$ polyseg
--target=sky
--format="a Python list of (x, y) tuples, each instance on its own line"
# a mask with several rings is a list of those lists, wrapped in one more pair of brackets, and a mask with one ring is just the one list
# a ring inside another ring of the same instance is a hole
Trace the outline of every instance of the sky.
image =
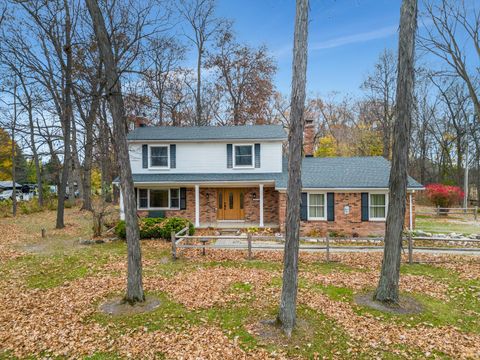
[[(307, 84), (308, 93), (314, 95), (323, 95), (335, 91), (344, 94), (358, 95), (361, 91), (360, 86), (368, 72), (372, 70), (379, 55), (386, 47), (396, 51), (400, 10), (400, 0), (310, 0), (309, 49)], [(282, 93), (289, 93), (291, 81), (291, 70), (295, 4), (295, 0), (219, 0), (217, 15), (234, 20), (234, 29), (239, 40), (254, 46), (266, 45), (277, 62), (278, 67), (275, 84)]]

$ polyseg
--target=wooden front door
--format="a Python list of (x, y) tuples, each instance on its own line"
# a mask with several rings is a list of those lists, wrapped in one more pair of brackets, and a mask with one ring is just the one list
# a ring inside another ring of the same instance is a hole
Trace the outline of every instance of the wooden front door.
[(217, 220), (244, 220), (244, 201), (245, 193), (244, 189), (228, 188), (230, 189), (218, 189), (218, 207)]

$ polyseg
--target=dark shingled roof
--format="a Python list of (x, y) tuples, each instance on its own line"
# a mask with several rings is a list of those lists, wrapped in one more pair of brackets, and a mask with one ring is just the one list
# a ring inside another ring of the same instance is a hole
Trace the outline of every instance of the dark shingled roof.
[[(389, 186), (390, 162), (381, 157), (338, 157), (336, 158), (304, 158), (302, 164), (302, 185), (304, 189), (374, 189), (378, 188), (385, 189)], [(185, 183), (206, 182), (251, 181), (274, 181), (277, 189), (286, 189), (288, 179), (286, 158), (284, 161), (282, 173), (218, 173), (190, 174), (158, 173), (133, 174), (134, 183), (173, 182)], [(408, 183), (408, 189), (423, 189), (422, 185), (409, 176)]]
[(285, 140), (287, 136), (282, 126), (278, 125), (247, 125), (245, 126), (222, 126), (178, 127), (140, 127), (131, 132), (127, 136), (127, 140), (148, 140), (171, 141), (177, 141), (188, 140), (192, 141), (223, 140)]
[[(388, 188), (389, 184), (390, 166), (390, 162), (382, 157), (343, 157), (321, 158), (308, 157), (303, 159), (302, 166), (302, 188), (330, 188), (334, 189), (363, 188), (367, 189), (374, 188)], [(423, 188), (423, 186), (409, 176), (408, 183), (408, 188)], [(285, 175), (280, 182), (276, 182), (276, 187), (281, 189), (287, 187), (287, 178)], [(283, 168), (286, 169), (286, 161)]]

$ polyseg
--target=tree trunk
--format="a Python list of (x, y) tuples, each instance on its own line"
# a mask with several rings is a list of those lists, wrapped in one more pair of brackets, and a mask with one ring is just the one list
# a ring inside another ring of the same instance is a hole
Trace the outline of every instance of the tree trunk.
[(12, 167), (12, 213), (15, 218), (17, 211), (16, 186), (16, 153), (15, 138), (15, 134), (17, 119), (17, 82), (15, 76), (14, 85), (13, 108), (13, 114), (11, 134), (11, 139), (12, 143), (11, 147)]
[(202, 46), (199, 46), (198, 50), (197, 63), (197, 83), (196, 104), (196, 125), (199, 126), (203, 125), (202, 120), (202, 115), (201, 94), (201, 64), (203, 48)]
[(283, 331), (290, 337), (296, 322), (296, 305), (298, 285), (298, 261), (300, 226), (301, 174), (302, 152), (306, 83), (308, 20), (309, 0), (296, 0), (296, 14), (294, 38), (293, 63), (291, 107), (289, 139), (288, 170), (287, 207), (285, 234), (286, 239), (284, 255), (284, 263), (282, 288), (279, 311), (277, 321), (282, 327)]
[(399, 282), (402, 240), (406, 207), (407, 172), (413, 99), (414, 77), (414, 52), (417, 17), (417, 0), (403, 0), (401, 10), (399, 40), (396, 104), (395, 110), (396, 114), (391, 168), (389, 184), (389, 200), (385, 236), (384, 254), (379, 283), (374, 298), (378, 301), (389, 303), (398, 303), (399, 295)]
[(141, 251), (139, 239), (138, 218), (137, 220), (135, 197), (127, 143), (126, 138), (126, 119), (121, 84), (110, 41), (107, 32), (103, 16), (96, 0), (85, 0), (91, 17), (97, 41), (99, 48), (100, 56), (104, 64), (106, 80), (106, 96), (109, 102), (112, 115), (117, 157), (117, 161), (120, 169), (120, 181), (124, 204), (126, 229), (128, 260), (127, 292), (124, 300), (131, 304), (144, 301), (144, 295), (142, 281), (142, 272)]
[(71, 129), (72, 121), (71, 114), (73, 113), (72, 108), (71, 92), (72, 84), (72, 64), (71, 31), (71, 22), (68, 4), (64, 0), (65, 8), (65, 43), (64, 50), (66, 54), (65, 85), (65, 105), (63, 110), (63, 116), (64, 154), (64, 161), (62, 171), (61, 182), (58, 194), (57, 216), (56, 223), (56, 228), (60, 229), (65, 227), (64, 222), (64, 213), (65, 195), (69, 172), (70, 172), (70, 163), (71, 159), (70, 146)]

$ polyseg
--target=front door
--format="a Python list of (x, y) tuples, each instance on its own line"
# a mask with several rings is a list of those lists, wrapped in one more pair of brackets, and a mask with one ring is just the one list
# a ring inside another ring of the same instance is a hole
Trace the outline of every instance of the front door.
[(239, 189), (232, 188), (228, 189), (218, 189), (218, 207), (217, 220), (244, 220), (244, 199), (245, 193), (244, 189)]

